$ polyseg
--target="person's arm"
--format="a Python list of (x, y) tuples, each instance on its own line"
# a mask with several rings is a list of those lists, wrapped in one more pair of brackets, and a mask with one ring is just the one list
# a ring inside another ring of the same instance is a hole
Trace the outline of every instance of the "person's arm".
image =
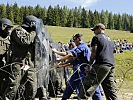
[(96, 53), (97, 49), (98, 40), (97, 36), (95, 36), (92, 38), (91, 45), (91, 52), (90, 61), (90, 65), (92, 65), (96, 57)]
[(53, 47), (52, 52), (53, 52), (61, 56), (66, 56), (68, 54), (66, 52), (62, 52), (58, 51), (54, 48)]
[(55, 59), (59, 62), (64, 60), (69, 59), (73, 57), (74, 57), (73, 53), (69, 53), (69, 54), (61, 58), (59, 58)]
[(90, 59), (90, 65), (92, 65), (96, 57), (97, 46), (92, 46), (91, 54)]
[(70, 67), (71, 63), (63, 62), (59, 64), (58, 68), (66, 67)]
[(53, 67), (48, 70), (51, 71), (57, 68), (68, 67), (70, 67), (71, 63), (63, 62), (61, 62), (59, 63)]

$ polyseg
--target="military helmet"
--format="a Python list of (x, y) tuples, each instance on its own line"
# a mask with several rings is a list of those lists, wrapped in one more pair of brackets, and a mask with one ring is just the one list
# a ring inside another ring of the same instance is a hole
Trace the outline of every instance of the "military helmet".
[(26, 16), (26, 18), (25, 18), (23, 26), (27, 27), (31, 27), (36, 25), (37, 17), (36, 17), (32, 15), (28, 15), (30, 16)]
[(0, 21), (0, 28), (3, 30), (7, 28), (8, 26), (9, 28), (13, 27), (13, 23), (8, 19), (6, 18), (2, 18)]

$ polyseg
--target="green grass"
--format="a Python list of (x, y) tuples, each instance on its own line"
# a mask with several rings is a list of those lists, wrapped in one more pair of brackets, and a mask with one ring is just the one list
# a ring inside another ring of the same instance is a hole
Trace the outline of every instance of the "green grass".
[[(92, 31), (88, 28), (72, 28), (66, 27), (50, 26), (45, 26), (48, 31), (50, 34), (52, 38), (55, 42), (62, 41), (60, 42), (68, 43), (70, 39), (74, 34), (78, 33), (82, 33), (84, 38), (85, 43), (86, 42), (91, 41), (92, 37), (94, 36), (93, 31)], [(114, 40), (119, 39), (127, 39), (129, 43), (130, 42), (133, 43), (133, 33), (131, 33), (127, 31), (111, 30), (107, 30), (109, 29), (105, 30), (105, 32), (110, 38)]]
[(119, 77), (124, 76), (125, 78), (125, 80), (133, 80), (133, 50), (131, 51), (124, 51), (124, 52), (120, 54), (116, 54), (114, 55), (115, 59), (116, 72), (116, 76)]

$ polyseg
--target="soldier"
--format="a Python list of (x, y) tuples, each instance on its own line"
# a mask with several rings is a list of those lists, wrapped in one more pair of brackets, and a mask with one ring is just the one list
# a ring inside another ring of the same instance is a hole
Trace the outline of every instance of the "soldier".
[(4, 99), (4, 93), (6, 89), (7, 85), (7, 81), (8, 75), (6, 72), (8, 68), (7, 68), (3, 65), (6, 65), (9, 61), (8, 56), (7, 56), (9, 48), (10, 43), (9, 39), (10, 41), (10, 35), (11, 29), (13, 26), (12, 22), (8, 19), (4, 18), (3, 17), (0, 21), (0, 100), (3, 99)]
[(13, 30), (11, 34), (11, 49), (12, 55), (11, 53), (12, 71), (12, 77), (10, 77), (9, 91), (8, 90), (7, 96), (10, 100), (23, 99), (28, 100), (32, 100), (34, 97), (36, 93), (37, 88), (36, 71), (34, 63), (35, 55), (35, 38), (36, 34), (35, 30), (36, 28), (36, 24), (37, 18), (34, 16), (30, 15), (25, 18), (24, 23)]

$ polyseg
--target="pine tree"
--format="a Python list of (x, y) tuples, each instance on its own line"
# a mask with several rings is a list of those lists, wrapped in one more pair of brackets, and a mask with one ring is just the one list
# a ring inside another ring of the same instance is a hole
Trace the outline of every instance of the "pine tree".
[(29, 10), (27, 6), (24, 7), (24, 13), (23, 11), (24, 15), (23, 18), (25, 18), (25, 17), (30, 15), (29, 12)]
[(118, 15), (117, 28), (118, 30), (122, 30), (122, 19), (120, 14)]
[(13, 12), (14, 20), (14, 24), (20, 24), (21, 23), (20, 20), (20, 13), (19, 9), (16, 2), (15, 4), (14, 2), (13, 8)]
[(71, 11), (70, 9), (69, 14), (67, 18), (67, 27), (73, 27), (73, 22), (74, 22), (72, 10)]
[(60, 25), (64, 27), (66, 26), (67, 20), (67, 15), (68, 15), (67, 11), (68, 11), (67, 7), (64, 6), (62, 10), (61, 8), (60, 15)]
[(101, 21), (101, 23), (105, 25), (105, 27), (107, 27), (108, 21), (108, 17), (105, 11), (102, 10), (100, 17)]
[(6, 8), (4, 4), (3, 4), (1, 5), (0, 6), (0, 20), (2, 18), (6, 18)]
[(34, 13), (35, 11), (34, 15), (39, 18), (41, 17), (41, 9), (40, 5), (37, 5), (35, 8)]
[(23, 23), (24, 18), (25, 16), (24, 17), (25, 7), (22, 6), (20, 9), (20, 23)]
[(113, 22), (113, 16), (111, 11), (109, 14), (107, 27), (109, 29), (114, 29), (114, 22), (113, 24), (114, 20)]
[(53, 9), (51, 5), (48, 7), (47, 15), (46, 22), (47, 25), (53, 25)]
[(41, 13), (40, 17), (43, 21), (44, 25), (46, 25), (46, 23), (47, 11), (45, 7), (41, 9)]
[(126, 30), (126, 31), (130, 29), (130, 27), (129, 16), (127, 14), (123, 14), (123, 29)]
[(130, 32), (132, 32), (133, 34), (133, 16), (130, 16)]
[(118, 27), (117, 27), (118, 15), (116, 14), (115, 13), (113, 17), (114, 29), (116, 29), (117, 31)]
[(32, 6), (28, 6), (29, 14), (30, 15), (35, 15), (35, 12), (33, 7)]
[(54, 10), (53, 21), (53, 25), (58, 26), (60, 25), (60, 13), (59, 15), (60, 11), (60, 8), (58, 4), (57, 6), (55, 6)]
[(87, 11), (83, 8), (81, 14), (81, 27), (86, 28), (88, 28), (89, 24), (88, 15)]
[(90, 9), (88, 15), (89, 19), (90, 27), (94, 27), (94, 22), (93, 24), (94, 17), (93, 13)]
[(77, 19), (78, 27), (81, 27), (81, 14), (82, 10), (81, 5), (78, 9), (77, 15), (78, 15)]
[(14, 18), (13, 13), (12, 6), (10, 6), (7, 2), (6, 9), (6, 15), (8, 19), (10, 19), (14, 24)]
[(100, 23), (100, 17), (98, 11), (95, 10), (94, 13), (94, 17), (93, 24), (96, 25), (98, 23)]
[(78, 20), (80, 16), (80, 14), (77, 7), (75, 7), (73, 11), (73, 15), (74, 19), (73, 27), (79, 27), (79, 23), (80, 24)]

